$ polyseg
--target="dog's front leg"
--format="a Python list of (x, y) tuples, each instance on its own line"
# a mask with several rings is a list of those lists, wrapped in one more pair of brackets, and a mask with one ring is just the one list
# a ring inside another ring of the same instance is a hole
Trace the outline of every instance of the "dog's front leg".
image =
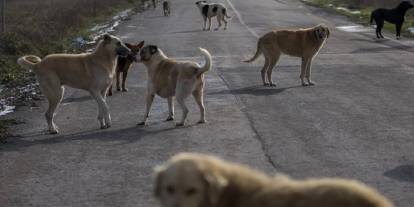
[(120, 73), (118, 70), (116, 73), (116, 83), (117, 91), (118, 91), (122, 90), (120, 88)]
[(204, 17), (204, 25), (203, 29), (204, 31), (208, 28), (206, 28), (207, 24), (207, 17)]
[(209, 25), (208, 30), (211, 30), (211, 25), (212, 25), (211, 21), (211, 17), (208, 18)]
[(174, 120), (174, 97), (172, 96), (168, 98), (168, 99), (169, 115), (166, 120), (166, 121), (170, 121)]
[(145, 125), (147, 120), (149, 116), (149, 114), (153, 100), (155, 95), (150, 93), (147, 93), (146, 98), (146, 109), (143, 120), (142, 122), (138, 123), (138, 125)]
[(307, 71), (307, 65), (309, 61), (308, 62), (308, 58), (302, 57), (301, 70), (300, 77), (301, 81), (301, 85), (304, 86), (309, 86), (309, 84), (304, 81), (305, 76)]
[(123, 92), (127, 92), (128, 90), (126, 87), (126, 81), (128, 73), (127, 69), (126, 71), (123, 72), (122, 83), (122, 90)]
[(396, 24), (396, 38), (397, 40), (401, 39), (401, 32), (402, 24)]
[(307, 81), (310, 86), (315, 85), (315, 83), (311, 81), (311, 77), (310, 79), (311, 74), (311, 70), (312, 62), (313, 58), (310, 58), (307, 62), (307, 67), (305, 76), (307, 80)]
[(93, 90), (94, 91), (90, 91), (91, 96), (95, 99), (98, 104), (99, 113), (98, 114), (98, 120), (100, 123), (101, 130), (102, 129), (110, 128), (111, 126), (111, 118), (109, 112), (109, 108), (107, 104), (106, 103), (104, 96), (102, 96), (101, 91), (97, 91)]

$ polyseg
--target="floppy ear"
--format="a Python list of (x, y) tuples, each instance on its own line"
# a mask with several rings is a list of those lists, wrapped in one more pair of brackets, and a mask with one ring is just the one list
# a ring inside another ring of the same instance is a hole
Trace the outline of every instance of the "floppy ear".
[(143, 41), (142, 41), (136, 46), (140, 49), (144, 46), (145, 42)]
[(161, 183), (164, 175), (165, 167), (161, 166), (159, 166), (154, 169), (155, 176), (154, 183), (154, 195), (155, 197), (159, 197), (161, 193)]
[(207, 202), (209, 202), (211, 206), (215, 206), (219, 200), (221, 195), (223, 191), (228, 185), (228, 180), (222, 176), (212, 172), (208, 170), (202, 170), (202, 175), (203, 173), (204, 180), (206, 183), (206, 196)]

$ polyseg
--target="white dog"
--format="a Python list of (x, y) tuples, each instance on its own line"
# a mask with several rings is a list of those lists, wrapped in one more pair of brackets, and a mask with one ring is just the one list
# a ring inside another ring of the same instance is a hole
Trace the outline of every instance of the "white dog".
[(199, 8), (204, 20), (204, 26), (203, 30), (207, 30), (206, 26), (207, 20), (208, 18), (209, 24), (208, 30), (212, 29), (211, 28), (211, 18), (217, 16), (218, 26), (216, 29), (217, 31), (222, 25), (222, 20), (225, 24), (224, 30), (228, 28), (227, 27), (228, 22), (225, 18), (230, 19), (232, 18), (227, 14), (227, 8), (223, 5), (225, 4), (217, 3), (207, 3), (207, 1), (198, 1), (194, 4), (196, 4), (198, 8)]

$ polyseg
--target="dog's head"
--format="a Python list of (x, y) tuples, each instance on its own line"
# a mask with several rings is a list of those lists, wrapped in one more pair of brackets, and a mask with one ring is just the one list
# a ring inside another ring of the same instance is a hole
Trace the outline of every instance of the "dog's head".
[(163, 207), (210, 207), (215, 206), (218, 201), (222, 191), (228, 185), (228, 181), (223, 177), (214, 172), (214, 170), (206, 164), (206, 160), (200, 155), (186, 153), (182, 153), (170, 159), (165, 165), (161, 166), (156, 169), (155, 188), (155, 196), (161, 203)]
[(153, 45), (147, 45), (141, 49), (139, 53), (138, 60), (140, 62), (148, 62), (152, 60), (153, 56), (156, 56), (159, 52), (159, 50), (157, 46)]
[(126, 57), (131, 53), (131, 50), (117, 37), (112, 35), (106, 34), (104, 34), (101, 43), (108, 51), (113, 51), (117, 56)]
[(128, 56), (129, 59), (133, 61), (137, 62), (137, 58), (136, 57), (141, 49), (143, 48), (145, 42), (143, 41), (141, 41), (141, 42), (135, 45), (134, 44), (126, 43), (125, 44), (131, 51), (129, 55)]
[(204, 0), (202, 1), (197, 1), (195, 4), (198, 6), (203, 5), (207, 3), (208, 2)]
[(398, 7), (399, 10), (406, 11), (414, 7), (414, 6), (410, 1), (406, 0), (402, 2), (401, 2)]
[(324, 25), (320, 25), (316, 26), (313, 30), (314, 35), (317, 40), (324, 40), (330, 36), (330, 31), (328, 27)]

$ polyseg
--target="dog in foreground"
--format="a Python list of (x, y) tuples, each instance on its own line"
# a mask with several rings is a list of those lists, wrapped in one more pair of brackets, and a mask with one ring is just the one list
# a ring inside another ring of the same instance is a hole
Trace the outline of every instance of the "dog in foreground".
[(402, 1), (396, 8), (392, 9), (387, 9), (381, 8), (374, 10), (371, 14), (370, 24), (373, 24), (374, 19), (377, 25), (376, 30), (376, 34), (377, 38), (385, 38), (382, 34), (382, 29), (384, 25), (384, 21), (386, 21), (390, 23), (395, 24), (396, 28), (396, 38), (400, 40), (401, 34), (401, 29), (405, 19), (405, 15), (408, 10), (414, 7), (409, 1)]
[[(129, 69), (132, 67), (133, 63), (137, 61), (136, 56), (141, 48), (144, 46), (144, 41), (142, 41), (136, 45), (127, 43), (124, 44), (131, 50), (131, 52), (127, 57), (123, 57), (119, 56), (117, 60), (116, 73), (116, 87), (117, 91), (121, 91), (120, 82), (120, 76), (122, 72), (122, 91), (127, 93), (128, 89), (126, 87), (126, 81), (128, 74)], [(112, 83), (108, 91), (108, 96), (112, 96)]]
[(203, 48), (199, 48), (204, 57), (206, 62), (204, 66), (201, 66), (195, 62), (185, 61), (177, 61), (166, 56), (161, 49), (154, 45), (147, 45), (140, 52), (139, 59), (147, 68), (148, 81), (146, 99), (146, 110), (143, 120), (137, 125), (145, 125), (148, 118), (151, 106), (155, 95), (168, 99), (169, 115), (166, 121), (170, 121), (174, 120), (174, 97), (176, 97), (177, 101), (182, 109), (183, 113), (181, 121), (176, 124), (176, 126), (184, 126), (189, 109), (186, 106), (185, 99), (192, 94), (200, 110), (200, 119), (198, 123), (205, 123), (205, 109), (203, 101), (204, 77), (204, 73), (211, 70), (212, 58), (209, 52)]
[(212, 18), (216, 16), (217, 17), (218, 25), (216, 29), (217, 31), (222, 25), (222, 20), (225, 24), (224, 30), (228, 29), (227, 28), (228, 22), (226, 19), (231, 19), (231, 18), (227, 13), (227, 8), (223, 5), (225, 4), (217, 3), (207, 3), (207, 1), (197, 1), (195, 4), (199, 9), (203, 17), (204, 23), (203, 31), (204, 30), (208, 29), (206, 27), (207, 21), (208, 19), (209, 25), (208, 30), (211, 30), (211, 18)]
[(294, 207), (393, 207), (392, 203), (375, 190), (357, 181), (333, 178), (312, 179), (302, 180), (294, 180), (286, 176), (280, 175), (272, 177), (244, 166), (221, 160), (215, 157), (200, 154), (186, 153), (182, 153), (172, 157), (167, 163), (157, 168), (156, 169), (154, 192), (156, 197), (161, 203), (163, 207)]
[(81, 54), (52, 54), (47, 56), (43, 59), (33, 55), (22, 56), (18, 60), (18, 64), (33, 71), (36, 75), (42, 92), (48, 100), (49, 106), (45, 115), (50, 133), (54, 134), (58, 133), (58, 129), (54, 122), (55, 112), (62, 99), (64, 92), (64, 85), (79, 89), (88, 90), (92, 97), (97, 101), (99, 110), (98, 118), (102, 130), (111, 126), (111, 119), (108, 106), (106, 102), (106, 93), (112, 82), (115, 71), (117, 56), (126, 56), (130, 54), (130, 49), (128, 49), (120, 39), (114, 36), (105, 34), (96, 47), (94, 52)]
[[(314, 85), (310, 78), (311, 74), (311, 67), (313, 58), (316, 56), (330, 35), (330, 31), (329, 28), (323, 25), (319, 25), (311, 28), (295, 30), (275, 30), (268, 33), (259, 38), (255, 55), (251, 59), (243, 61), (249, 63), (255, 61), (262, 53), (265, 59), (265, 63), (261, 71), (261, 75), (264, 86), (277, 86), (272, 80), (272, 73), (273, 69), (279, 60), (281, 54), (286, 54), (288, 55), (302, 58), (301, 70), (300, 77), (302, 86)], [(303, 81), (306, 76), (307, 82)]]

